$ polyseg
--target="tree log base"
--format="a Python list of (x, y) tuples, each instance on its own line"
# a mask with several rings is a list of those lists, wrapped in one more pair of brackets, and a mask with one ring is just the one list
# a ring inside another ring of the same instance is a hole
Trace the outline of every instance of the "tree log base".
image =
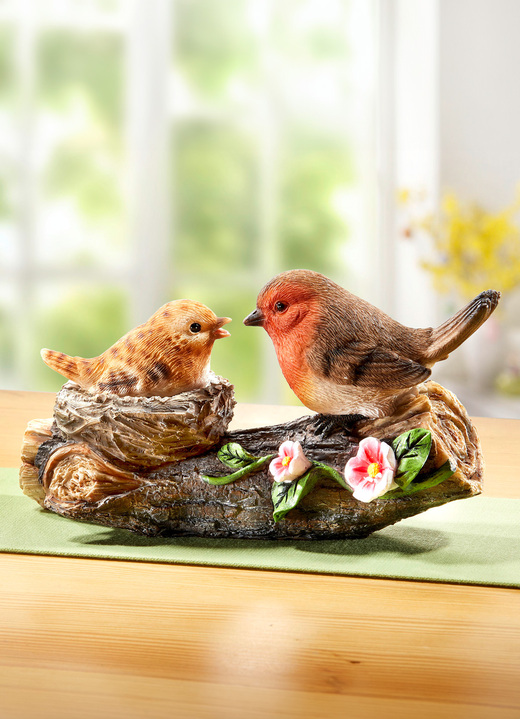
[[(285, 424), (226, 432), (233, 406), (232, 385), (217, 377), (209, 388), (164, 399), (94, 397), (69, 382), (58, 394), (53, 420), (33, 420), (25, 430), (20, 481), (22, 490), (45, 508), (66, 517), (153, 536), (189, 535), (215, 538), (304, 539), (361, 538), (405, 518), (450, 501), (480, 494), (484, 465), (477, 433), (464, 407), (451, 392), (431, 380), (418, 386), (414, 396), (391, 416), (373, 421), (356, 421), (349, 437), (341, 429), (324, 438), (316, 431), (316, 417), (307, 416)], [(267, 462), (257, 471), (230, 484), (215, 487), (200, 479), (202, 475), (216, 476), (230, 474), (216, 455), (219, 447), (234, 441), (256, 457), (277, 453), (279, 445), (287, 439), (300, 442), (308, 459), (328, 464), (342, 474), (347, 460), (356, 453), (359, 441), (368, 435), (389, 441), (412, 428), (425, 428), (432, 432), (432, 447), (424, 471), (432, 471), (450, 460), (457, 465), (453, 475), (435, 487), (400, 497), (384, 496), (365, 504), (327, 477), (278, 523), (273, 520), (272, 483)], [(195, 440), (186, 440), (185, 427), (190, 427)]]

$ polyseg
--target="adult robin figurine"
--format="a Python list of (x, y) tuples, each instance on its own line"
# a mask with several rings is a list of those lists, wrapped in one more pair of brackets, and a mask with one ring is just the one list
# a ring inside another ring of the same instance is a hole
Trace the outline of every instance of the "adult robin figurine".
[(281, 273), (268, 282), (258, 295), (257, 308), (244, 320), (244, 324), (263, 326), (273, 342), (281, 369), (289, 385), (305, 406), (325, 416), (320, 418), (318, 424), (324, 432), (339, 423), (345, 426), (356, 419), (381, 417), (389, 414), (411, 389), (428, 378), (435, 363), (444, 359), (482, 325), (498, 305), (500, 293), (494, 290), (484, 291), (451, 318), (436, 328), (413, 329), (402, 325), (371, 304), (349, 292), (323, 275), (316, 272), (301, 269)]

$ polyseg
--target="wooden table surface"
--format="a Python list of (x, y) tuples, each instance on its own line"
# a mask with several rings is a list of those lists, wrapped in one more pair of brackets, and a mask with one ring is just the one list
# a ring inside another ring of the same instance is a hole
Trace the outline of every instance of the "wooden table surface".
[[(132, 719), (227, 719), (314, 718), (389, 719), (418, 718), (520, 719), (520, 591), (512, 589), (264, 571), (10, 554), (0, 554), (0, 719), (80, 719), (88, 717)], [(520, 420), (476, 419), (486, 461), (485, 492), (488, 496), (520, 497)], [(28, 419), (51, 416), (54, 394), (0, 391), (0, 466), (17, 466), (22, 434)], [(243, 405), (238, 407), (234, 427), (282, 421), (305, 413), (301, 408), (275, 408)]]

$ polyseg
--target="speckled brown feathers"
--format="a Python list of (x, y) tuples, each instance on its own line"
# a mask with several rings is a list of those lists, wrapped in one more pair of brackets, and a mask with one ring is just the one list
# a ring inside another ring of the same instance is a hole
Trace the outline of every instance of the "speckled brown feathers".
[(90, 358), (73, 357), (53, 350), (43, 349), (41, 353), (44, 360), (50, 367), (86, 389), (96, 392), (106, 392), (118, 395), (147, 396), (168, 396), (203, 386), (207, 383), (211, 351), (215, 340), (230, 334), (221, 327), (231, 319), (217, 317), (211, 310), (202, 304), (191, 300), (177, 300), (165, 304), (145, 323), (132, 330), (98, 357)]
[(306, 406), (318, 412), (332, 414), (358, 414), (374, 418), (390, 412), (397, 398), (409, 392), (411, 388), (428, 378), (435, 362), (444, 359), (477, 329), (489, 316), (497, 305), (501, 293), (491, 290), (482, 293), (452, 318), (437, 328), (416, 329), (403, 326), (374, 306), (352, 294), (321, 274), (306, 270), (293, 270), (274, 277), (259, 293), (256, 309), (243, 321), (247, 325), (262, 325), (272, 339), (283, 374), (295, 393)]

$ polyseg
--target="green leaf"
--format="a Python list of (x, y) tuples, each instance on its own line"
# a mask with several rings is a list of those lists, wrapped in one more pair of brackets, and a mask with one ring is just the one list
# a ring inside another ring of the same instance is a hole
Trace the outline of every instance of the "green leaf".
[(225, 445), (219, 449), (217, 456), (222, 463), (231, 468), (236, 469), (246, 467), (258, 460), (259, 458), (248, 453), (240, 444), (232, 442)]
[(425, 477), (422, 482), (414, 482), (404, 489), (396, 489), (384, 495), (385, 498), (395, 498), (403, 496), (407, 496), (420, 491), (434, 487), (447, 479), (457, 470), (457, 463), (453, 460), (447, 460), (443, 465), (433, 472)]
[(457, 463), (453, 460), (447, 460), (444, 464), (432, 473), (426, 476), (422, 482), (415, 482), (403, 491), (407, 495), (433, 487), (444, 481), (453, 475), (457, 468)]
[(275, 522), (279, 521), (292, 509), (296, 507), (303, 497), (307, 495), (315, 486), (321, 474), (322, 473), (313, 466), (303, 475), (297, 479), (291, 482), (274, 482), (272, 488), (272, 499), (274, 507), (273, 517)]
[(406, 489), (412, 482), (418, 474), (424, 465), (429, 455), (432, 441), (431, 431), (420, 428), (416, 428), (404, 433), (400, 435), (393, 441), (392, 445), (397, 461), (397, 469), (394, 480), (399, 487)]
[(257, 471), (276, 455), (271, 454), (257, 459), (253, 462), (233, 473), (232, 474), (219, 477), (213, 477), (205, 475), (200, 475), (201, 479), (207, 483), (212, 485), (219, 486), (228, 484), (249, 475), (250, 474)]
[(352, 489), (341, 474), (333, 468), (320, 462), (313, 462), (313, 466), (302, 476), (292, 482), (280, 483), (274, 482), (272, 489), (272, 498), (274, 507), (274, 511), (273, 515), (275, 522), (281, 519), (292, 509), (296, 507), (303, 497), (305, 497), (314, 487), (319, 480), (326, 477), (330, 478), (337, 482), (341, 487), (346, 489), (352, 493)]
[(327, 465), (320, 462), (312, 462), (316, 470), (320, 470), (320, 476), (325, 476), (329, 477), (338, 483), (342, 488), (346, 489), (352, 493), (354, 491), (346, 481), (343, 475), (333, 468)]
[(424, 451), (425, 448), (430, 448), (431, 444), (431, 431), (421, 428), (415, 428), (401, 434), (392, 442), (392, 446), (397, 459), (412, 452)]

